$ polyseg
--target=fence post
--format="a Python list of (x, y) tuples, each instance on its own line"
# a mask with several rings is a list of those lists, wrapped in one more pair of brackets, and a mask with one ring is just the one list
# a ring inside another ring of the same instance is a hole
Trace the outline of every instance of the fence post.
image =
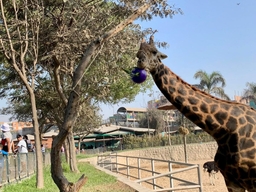
[(33, 156), (33, 166), (34, 164), (33, 169), (34, 173), (36, 173), (36, 153), (34, 152), (32, 152)]
[(110, 163), (111, 169), (110, 167), (111, 172), (113, 172), (113, 168), (112, 157), (113, 157), (111, 153), (109, 155)]
[[(153, 177), (155, 174), (155, 168), (154, 163), (154, 159), (151, 159), (151, 163), (152, 175)], [(154, 178), (153, 181), (153, 189), (155, 190), (156, 189), (156, 185), (154, 184), (156, 184), (156, 180)]]
[(198, 165), (197, 169), (198, 173), (198, 180), (200, 187), (199, 192), (203, 192), (202, 186), (202, 182), (200, 170), (200, 166), (201, 165), (197, 164)]
[(19, 180), (21, 177), (20, 173), (21, 169), (21, 164), (20, 157), (20, 153), (17, 153), (17, 157), (18, 169), (18, 174)]
[[(140, 162), (140, 158), (137, 158), (138, 170), (138, 179), (141, 179), (141, 175)], [(138, 183), (141, 185), (141, 182)]]
[(127, 173), (127, 178), (129, 179), (130, 178), (129, 167), (129, 157), (127, 155), (126, 159)]
[[(172, 174), (170, 174), (169, 178), (170, 176), (170, 188), (171, 188), (175, 187), (173, 185), (173, 181)], [(168, 164), (169, 168), (169, 172), (172, 172), (172, 165), (171, 161), (168, 162), (169, 166)], [(172, 190), (171, 192), (173, 192)]]
[(118, 157), (116, 152), (116, 171), (118, 174)]
[(10, 169), (9, 162), (10, 164), (9, 160), (9, 156), (8, 155), (4, 157), (6, 157), (6, 174), (7, 178), (6, 179), (8, 182), (9, 184), (10, 180), (10, 174), (9, 176), (10, 172)]
[(29, 165), (28, 158), (28, 153), (26, 153), (26, 166), (27, 176), (29, 176), (29, 168), (28, 163)]

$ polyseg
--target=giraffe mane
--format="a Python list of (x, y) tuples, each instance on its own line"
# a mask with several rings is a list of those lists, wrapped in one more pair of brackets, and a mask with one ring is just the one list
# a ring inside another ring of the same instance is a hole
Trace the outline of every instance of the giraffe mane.
[[(180, 77), (172, 71), (166, 66), (170, 71), (173, 74), (178, 78), (176, 79), (180, 81), (185, 85), (186, 85), (195, 91), (196, 91), (202, 94), (203, 95), (208, 96), (210, 98), (214, 99), (218, 101), (220, 101), (224, 103), (239, 105), (241, 105), (241, 104), (252, 109), (252, 110), (256, 110), (255, 109), (249, 106), (242, 103), (239, 103), (235, 101), (234, 103), (234, 101), (230, 101), (222, 99), (219, 98), (211, 95), (205, 92), (190, 84), (185, 81)], [(165, 66), (162, 62), (161, 63)]]

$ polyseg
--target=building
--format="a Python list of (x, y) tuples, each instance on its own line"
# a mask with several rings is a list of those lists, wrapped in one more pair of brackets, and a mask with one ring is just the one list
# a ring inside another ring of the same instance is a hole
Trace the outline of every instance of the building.
[(51, 131), (42, 134), (42, 143), (45, 147), (46, 149), (50, 149), (52, 147), (52, 143), (53, 137), (58, 135), (58, 131), (50, 130)]
[(249, 99), (250, 98), (244, 98), (240, 96), (235, 95), (234, 97), (234, 101), (237, 102), (242, 103), (248, 105), (253, 108), (256, 109), (256, 105), (254, 101)]
[(128, 127), (116, 125), (106, 124), (107, 125), (103, 125), (96, 129), (91, 133), (86, 136), (78, 135), (74, 136), (76, 146), (79, 144), (78, 140), (80, 140), (81, 149), (91, 149), (106, 146), (106, 147), (111, 146), (115, 143), (122, 140), (123, 137), (127, 135), (131, 135), (140, 136), (144, 134), (154, 134), (155, 130), (156, 129), (142, 128), (132, 127)]
[(32, 122), (0, 122), (0, 126), (1, 125), (4, 123), (8, 123), (11, 131), (16, 132), (22, 132), (23, 129), (29, 127), (33, 127), (33, 126)]
[(147, 109), (145, 108), (133, 108), (125, 107), (121, 107), (117, 110), (117, 114), (114, 115), (114, 118), (116, 122), (116, 125), (119, 125), (129, 127), (139, 127), (138, 120), (139, 122), (139, 117), (143, 115), (146, 115), (147, 111)]

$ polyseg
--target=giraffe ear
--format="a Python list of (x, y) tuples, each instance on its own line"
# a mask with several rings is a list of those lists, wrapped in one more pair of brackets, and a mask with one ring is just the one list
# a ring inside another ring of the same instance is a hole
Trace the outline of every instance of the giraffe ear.
[(160, 59), (164, 59), (168, 57), (168, 56), (160, 52), (159, 51)]
[(154, 45), (154, 36), (152, 34), (150, 37), (149, 43), (150, 45)]

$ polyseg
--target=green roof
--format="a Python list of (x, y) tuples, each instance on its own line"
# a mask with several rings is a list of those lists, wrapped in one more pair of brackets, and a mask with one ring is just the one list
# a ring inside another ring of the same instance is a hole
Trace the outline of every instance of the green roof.
[(98, 134), (98, 135), (103, 136), (117, 136), (122, 135), (133, 134), (131, 132), (125, 131), (115, 131), (111, 132), (102, 134)]
[[(134, 134), (133, 132), (129, 131), (121, 131), (118, 130), (114, 131), (106, 133), (100, 133), (98, 134), (92, 133), (86, 136), (85, 138), (95, 138), (110, 137), (117, 137), (123, 135)], [(74, 136), (74, 139), (79, 139), (79, 136)]]

